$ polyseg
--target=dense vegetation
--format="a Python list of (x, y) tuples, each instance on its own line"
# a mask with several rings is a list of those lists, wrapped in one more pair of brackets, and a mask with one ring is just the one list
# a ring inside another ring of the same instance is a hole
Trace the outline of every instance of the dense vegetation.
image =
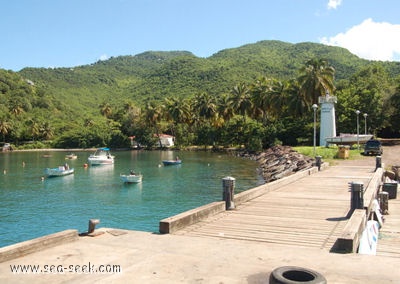
[(20, 146), (29, 141), (36, 147), (44, 146), (69, 148), (102, 146), (119, 147), (129, 146), (129, 136), (135, 136), (137, 141), (143, 145), (152, 146), (158, 144), (153, 134), (166, 133), (174, 135), (178, 146), (191, 145), (212, 145), (219, 146), (242, 145), (254, 150), (280, 143), (290, 145), (311, 144), (313, 123), (312, 104), (317, 103), (318, 96), (324, 96), (327, 91), (339, 99), (336, 107), (338, 132), (356, 132), (355, 109), (368, 114), (368, 131), (379, 136), (392, 137), (400, 135), (400, 62), (374, 62), (361, 59), (344, 49), (312, 43), (293, 44), (276, 41), (263, 41), (236, 48), (223, 50), (208, 58), (198, 58), (191, 53), (182, 51), (166, 52), (147, 52), (133, 56), (122, 56), (88, 65), (71, 68), (28, 68), (15, 72), (0, 69), (0, 133), (2, 140)]

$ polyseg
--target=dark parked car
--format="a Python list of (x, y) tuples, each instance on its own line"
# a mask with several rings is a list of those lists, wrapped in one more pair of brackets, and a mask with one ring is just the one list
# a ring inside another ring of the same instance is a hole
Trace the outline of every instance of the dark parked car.
[(382, 145), (380, 141), (371, 139), (366, 142), (364, 150), (364, 155), (382, 155), (383, 151)]

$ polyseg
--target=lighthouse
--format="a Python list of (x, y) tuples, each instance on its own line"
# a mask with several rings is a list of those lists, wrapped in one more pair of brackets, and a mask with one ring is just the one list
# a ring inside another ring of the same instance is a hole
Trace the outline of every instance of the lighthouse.
[(336, 137), (336, 130), (335, 109), (335, 105), (337, 102), (337, 97), (329, 95), (329, 92), (326, 92), (326, 95), (319, 97), (320, 111), (320, 146), (327, 146), (326, 138), (331, 137)]

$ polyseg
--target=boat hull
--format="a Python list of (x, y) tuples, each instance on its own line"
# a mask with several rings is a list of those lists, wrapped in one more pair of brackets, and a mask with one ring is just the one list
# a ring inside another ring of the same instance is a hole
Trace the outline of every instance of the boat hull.
[(178, 165), (182, 163), (182, 161), (180, 160), (164, 160), (161, 162), (165, 165), (163, 166), (174, 165)]
[(90, 155), (88, 159), (89, 166), (90, 165), (109, 165), (114, 164), (114, 156), (110, 154), (109, 148), (98, 148), (95, 153)]
[(45, 171), (45, 175), (48, 177), (57, 177), (69, 175), (74, 173), (74, 168), (67, 169), (57, 168), (46, 168)]
[(358, 135), (358, 137), (357, 139), (357, 135), (345, 135), (341, 136), (331, 137), (326, 138), (326, 142), (329, 144), (348, 145), (352, 145), (357, 144), (357, 141), (360, 144), (364, 144), (374, 136), (372, 135), (367, 135), (363, 134), (365, 135)]
[(142, 175), (125, 175), (121, 174), (120, 176), (121, 180), (125, 183), (138, 183), (142, 182)]
[(66, 155), (65, 159), (72, 160), (73, 160), (77, 159), (77, 155), (71, 154), (70, 155)]
[(114, 164), (114, 159), (111, 157), (112, 158), (95, 157), (89, 157), (88, 159), (88, 163), (93, 166), (94, 165), (107, 165)]

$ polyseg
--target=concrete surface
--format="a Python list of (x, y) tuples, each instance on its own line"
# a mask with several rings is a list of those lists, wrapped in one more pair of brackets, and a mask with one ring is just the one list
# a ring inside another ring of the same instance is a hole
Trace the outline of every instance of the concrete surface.
[[(18, 259), (0, 264), (0, 283), (145, 283), (267, 283), (270, 272), (277, 267), (290, 265), (299, 266), (315, 270), (322, 274), (329, 283), (400, 283), (399, 258), (384, 257), (352, 254), (333, 254), (320, 249), (290, 247), (286, 246), (236, 240), (200, 239), (191, 237), (171, 235), (160, 235), (144, 232), (119, 230), (102, 228), (103, 234), (96, 237), (82, 237), (78, 241), (55, 247)], [(30, 274), (13, 274), (10, 270), (10, 265), (40, 265), (43, 270), (47, 264), (65, 268), (63, 274), (52, 273)], [(67, 271), (71, 265), (75, 266), (92, 265), (119, 265), (121, 273), (102, 274), (98, 273), (79, 274)]]
[[(267, 283), (271, 270), (283, 266), (298, 266), (314, 270), (320, 273), (326, 278), (328, 283), (400, 283), (400, 274), (399, 269), (400, 259), (399, 254), (371, 256), (367, 255), (330, 253), (326, 249), (222, 238), (203, 238), (191, 236), (166, 234), (162, 235), (145, 232), (121, 230), (110, 228), (98, 228), (95, 237), (84, 236), (73, 242), (50, 248), (16, 259), (0, 263), (0, 283), (168, 283)], [(19, 265), (40, 265), (41, 273), (12, 273), (11, 268)], [(399, 202), (393, 202), (388, 206), (393, 215), (386, 216), (387, 222), (399, 220), (397, 215)], [(399, 239), (398, 226), (392, 224), (391, 231), (395, 240)], [(113, 273), (100, 273), (95, 271), (101, 267), (120, 271)], [(375, 166), (373, 157), (364, 164)], [(355, 178), (348, 169), (347, 175)], [(395, 241), (393, 246), (399, 246), (399, 242)], [(87, 269), (83, 274), (81, 268)]]

